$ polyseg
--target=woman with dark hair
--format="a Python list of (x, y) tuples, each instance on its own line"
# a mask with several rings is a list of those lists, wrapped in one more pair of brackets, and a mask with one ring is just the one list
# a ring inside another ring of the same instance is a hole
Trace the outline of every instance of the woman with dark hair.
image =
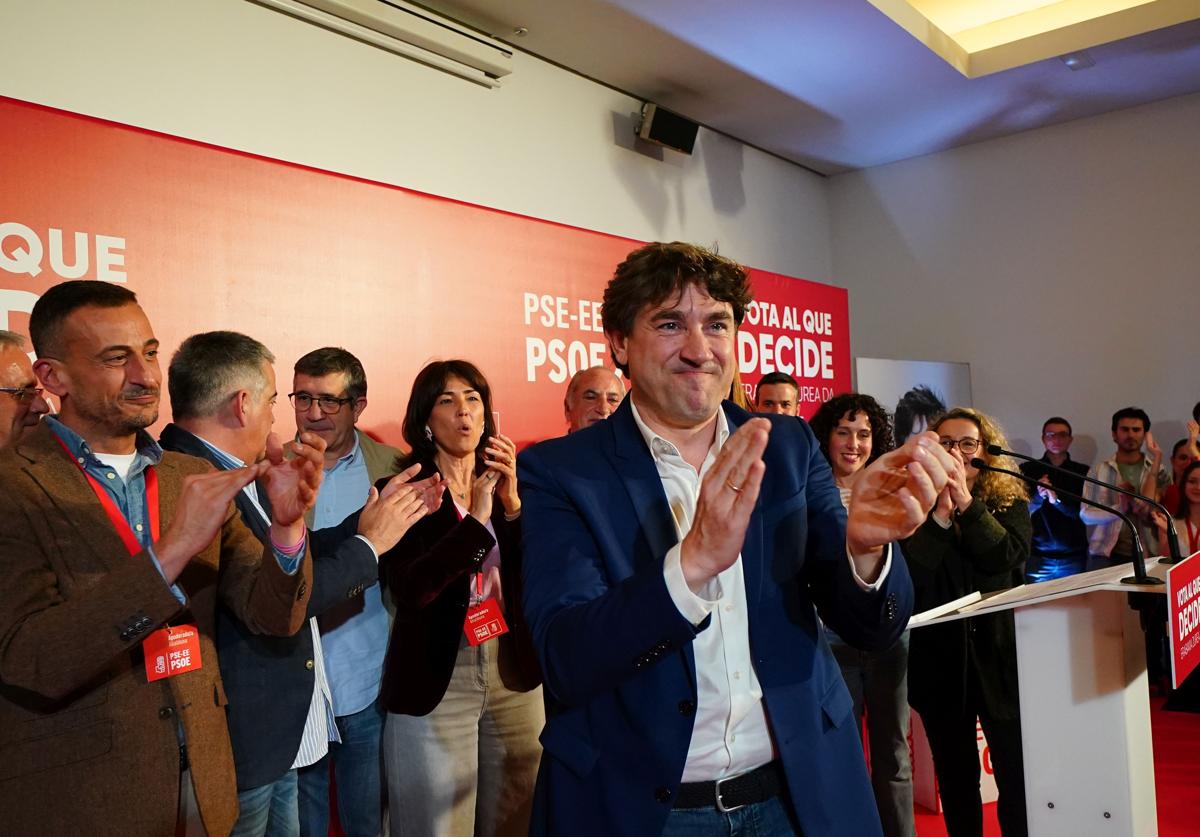
[[(1173, 477), (1171, 483), (1165, 488), (1161, 500), (1162, 504), (1172, 516), (1176, 516), (1183, 486), (1183, 473), (1189, 464), (1196, 461), (1200, 461), (1200, 450), (1197, 446), (1197, 438), (1200, 434), (1200, 424), (1191, 419), (1188, 423), (1188, 437), (1177, 441), (1173, 447), (1170, 461), (1173, 469)], [(1160, 538), (1159, 542), (1160, 548), (1164, 546), (1166, 542)]]
[[(911, 763), (908, 744), (910, 710), (907, 695), (907, 669), (909, 638), (907, 630), (891, 648), (878, 652), (864, 652), (852, 647), (826, 627), (826, 635), (852, 697), (860, 737), (865, 709), (869, 745), (871, 781), (885, 837), (913, 837), (915, 833)], [(840, 394), (823, 403), (809, 421), (822, 451), (831, 466), (844, 505), (849, 506), (852, 487), (865, 466), (893, 448), (892, 431), (885, 409), (871, 396), (854, 393)]]
[[(922, 627), (912, 635), (909, 662), (909, 702), (920, 715), (932, 752), (949, 837), (981, 837), (983, 831), (976, 719), (983, 725), (999, 794), (997, 809), (1002, 835), (1010, 837), (1027, 835), (1014, 624), (1011, 611)], [(942, 445), (959, 463), (925, 523), (905, 542), (904, 550), (916, 594), (915, 611), (920, 612), (976, 591), (986, 594), (1023, 584), (1024, 564), (1029, 555), (1032, 532), (1025, 484), (1013, 476), (974, 468), (972, 459), (1011, 469), (1008, 459), (993, 460), (987, 452), (989, 445), (1009, 446), (997, 422), (975, 409), (955, 407), (930, 425)]]
[[(1196, 460), (1187, 465), (1177, 479), (1175, 484), (1178, 489), (1178, 500), (1173, 516), (1177, 522), (1176, 531), (1179, 536), (1181, 550), (1185, 557), (1191, 555), (1200, 549), (1200, 460)], [(1167, 543), (1166, 522), (1160, 512), (1153, 512), (1159, 535), (1159, 544)]]
[(413, 834), (431, 837), (526, 835), (540, 753), (538, 738), (544, 720), (539, 671), (521, 606), (520, 501), (517, 490), (515, 444), (495, 431), (489, 385), (477, 368), (465, 360), (429, 363), (415, 379), (402, 429), (412, 451), (400, 465), (421, 464), (421, 477), (441, 474), (444, 491), (440, 508), (413, 526), (393, 549), (381, 557), (382, 575), (397, 607), (386, 659), (381, 697), (387, 713), (384, 747), (392, 835)]

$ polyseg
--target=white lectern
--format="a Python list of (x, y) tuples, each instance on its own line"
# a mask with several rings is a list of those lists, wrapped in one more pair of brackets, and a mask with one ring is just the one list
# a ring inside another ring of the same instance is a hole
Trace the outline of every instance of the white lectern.
[[(1010, 609), (1014, 611), (1018, 664), (1024, 767), (1029, 833), (1034, 837), (1152, 837), (1158, 835), (1150, 717), (1144, 641), (1138, 613), (1129, 608), (1127, 593), (1166, 594), (1166, 585), (1137, 586), (1120, 583), (1131, 572), (1128, 564), (1003, 591), (931, 619), (918, 614), (909, 625), (913, 628)], [(1154, 559), (1147, 562), (1149, 575), (1163, 579), (1168, 568)]]

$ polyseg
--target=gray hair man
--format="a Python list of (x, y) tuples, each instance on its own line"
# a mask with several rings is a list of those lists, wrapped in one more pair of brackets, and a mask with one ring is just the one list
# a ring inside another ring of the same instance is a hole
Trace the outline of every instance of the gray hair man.
[[(229, 698), (228, 721), (237, 774), (239, 813), (235, 833), (264, 835), (280, 817), (299, 832), (298, 769), (323, 759), (337, 734), (329, 722), (333, 706), (323, 658), (317, 616), (353, 598), (379, 581), (378, 554), (391, 548), (425, 510), (419, 488), (405, 484), (409, 474), (394, 478), (382, 495), (372, 489), (365, 507), (335, 527), (311, 533), (314, 562), (308, 626), (292, 637), (270, 638), (255, 634), (227, 608), (217, 608), (217, 644), (221, 671)], [(277, 394), (273, 354), (259, 341), (238, 332), (214, 331), (188, 337), (173, 356), (167, 379), (174, 421), (164, 429), (160, 442), (164, 448), (201, 457), (222, 471), (259, 460), (265, 453), (273, 421)], [(245, 524), (261, 538), (265, 537), (268, 517), (263, 494), (252, 482), (234, 500)]]
[(605, 366), (596, 366), (576, 372), (569, 381), (564, 400), (564, 412), (570, 433), (604, 420), (616, 410), (625, 396), (625, 387), (621, 378)]
[(30, 360), (25, 350), (25, 340), (21, 335), (5, 330), (0, 330), (0, 450), (16, 445), (25, 433), (37, 426), (42, 416), (51, 410), (37, 383)]

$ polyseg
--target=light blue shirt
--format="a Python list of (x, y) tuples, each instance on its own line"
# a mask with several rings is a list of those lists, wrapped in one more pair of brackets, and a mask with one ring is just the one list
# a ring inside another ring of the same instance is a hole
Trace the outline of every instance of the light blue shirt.
[[(329, 615), (323, 619), (322, 647), (336, 715), (342, 717), (362, 711), (377, 699), (381, 685), (383, 665), (390, 632), (390, 616), (384, 605), (380, 587), (377, 583), (363, 591), (363, 609), (335, 625), (330, 625)], [(371, 484), (365, 460), (356, 435), (354, 447), (331, 468), (325, 470), (314, 513), (314, 530), (335, 526), (365, 505)]]
[[(98, 459), (87, 442), (77, 433), (53, 416), (46, 416), (44, 420), (50, 430), (56, 434), (70, 452), (76, 463), (100, 484), (114, 501), (140, 543), (147, 551), (155, 567), (166, 580), (153, 546), (153, 536), (149, 521), (145, 474), (146, 469), (161, 462), (163, 451), (156, 441), (143, 430), (139, 430), (135, 439), (135, 457), (125, 480), (114, 468)], [(187, 597), (178, 585), (170, 585), (171, 592), (181, 604), (187, 604)]]
[[(147, 468), (161, 462), (163, 450), (153, 438), (143, 430), (138, 431), (135, 440), (135, 457), (125, 479), (114, 469), (100, 460), (81, 436), (52, 416), (46, 416), (44, 420), (50, 430), (60, 438), (80, 466), (101, 484), (116, 504), (141, 544), (147, 551), (156, 569), (163, 576), (161, 565), (154, 550), (153, 534), (149, 522), (145, 474)], [(295, 573), (304, 557), (304, 549), (290, 555), (273, 548), (273, 552), (281, 569), (290, 575)], [(171, 585), (170, 590), (181, 604), (187, 604), (187, 597), (178, 585)]]

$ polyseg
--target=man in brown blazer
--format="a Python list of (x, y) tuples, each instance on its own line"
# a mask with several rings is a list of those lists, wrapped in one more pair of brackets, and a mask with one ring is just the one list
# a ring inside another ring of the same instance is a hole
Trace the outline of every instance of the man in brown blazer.
[[(225, 700), (213, 640), (214, 611), (218, 598), (255, 631), (291, 635), (303, 625), (311, 577), (303, 514), (311, 507), (320, 484), (324, 442), (309, 433), (293, 444), (296, 456), (285, 462), (277, 442), (259, 465), (217, 473), (200, 459), (163, 452), (144, 430), (157, 419), (161, 381), (157, 339), (131, 291), (101, 281), (73, 281), (54, 286), (36, 304), (29, 321), (41, 383), (61, 401), (61, 411), (0, 456), (0, 781), (0, 831), (11, 835), (227, 835), (237, 815), (235, 777), (225, 718)], [(260, 477), (266, 483), (273, 515), (268, 548), (247, 531), (231, 501), (243, 486)], [(190, 636), (192, 644), (159, 670), (149, 642)]]

